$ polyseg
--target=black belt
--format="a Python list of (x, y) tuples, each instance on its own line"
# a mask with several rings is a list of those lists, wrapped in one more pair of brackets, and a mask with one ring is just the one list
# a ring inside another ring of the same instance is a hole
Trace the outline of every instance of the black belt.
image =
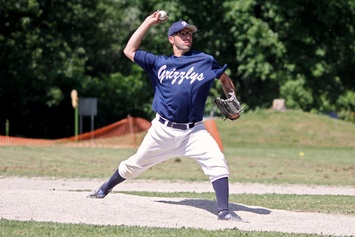
[(160, 122), (168, 127), (169, 127), (182, 130), (186, 130), (194, 127), (195, 125), (195, 123), (175, 123), (167, 120), (161, 117), (159, 117), (159, 122)]

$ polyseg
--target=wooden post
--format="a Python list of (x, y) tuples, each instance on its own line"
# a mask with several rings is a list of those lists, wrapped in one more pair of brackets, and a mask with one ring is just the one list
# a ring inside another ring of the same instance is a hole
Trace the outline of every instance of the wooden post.
[(78, 141), (78, 94), (76, 90), (75, 89), (71, 91), (72, 107), (73, 105), (74, 111), (74, 127), (75, 141)]

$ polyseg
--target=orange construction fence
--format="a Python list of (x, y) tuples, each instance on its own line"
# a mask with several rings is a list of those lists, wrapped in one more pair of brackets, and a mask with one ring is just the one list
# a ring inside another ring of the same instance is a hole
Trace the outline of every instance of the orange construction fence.
[[(151, 127), (151, 122), (139, 117), (132, 117), (128, 116), (127, 118), (101, 128), (75, 136), (59, 139), (39, 139), (5, 136), (0, 136), (0, 146), (9, 145), (38, 146), (48, 146), (55, 145), (72, 146), (105, 147), (137, 147), (143, 138), (146, 131)], [(205, 126), (208, 131), (216, 141), (221, 150), (223, 151), (223, 145), (214, 119), (209, 119), (204, 121)]]
[[(116, 141), (110, 142), (109, 140), (113, 138), (121, 137), (120, 144), (117, 144), (117, 146), (122, 147), (130, 147), (136, 145), (136, 134), (138, 134), (146, 131), (150, 128), (151, 124), (150, 122), (142, 118), (128, 116), (126, 119), (121, 120), (117, 122), (101, 128), (75, 136), (59, 139), (38, 139), (18, 137), (4, 136), (0, 136), (0, 145), (21, 145), (38, 146), (61, 145), (69, 145), (67, 144), (75, 145), (75, 143), (79, 143), (76, 145), (81, 145), (86, 146), (89, 141), (90, 146), (94, 146), (96, 141), (102, 144), (104, 140), (108, 143), (113, 143)], [(132, 138), (127, 141), (126, 136), (133, 136), (133, 145), (132, 142)], [(74, 143), (73, 141), (78, 141)]]

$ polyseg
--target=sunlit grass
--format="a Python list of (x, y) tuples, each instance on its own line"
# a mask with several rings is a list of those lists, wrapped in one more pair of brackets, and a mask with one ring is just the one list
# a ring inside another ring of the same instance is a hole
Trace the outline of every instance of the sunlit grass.
[[(278, 112), (268, 111), (257, 111), (243, 114), (241, 119), (233, 122), (217, 119), (218, 130), (224, 146), (224, 152), (231, 171), (230, 182), (281, 184), (331, 185), (339, 186), (348, 185), (353, 186), (355, 178), (355, 125), (321, 115), (310, 114), (297, 111)], [(60, 145), (48, 147), (10, 146), (0, 146), (0, 176), (17, 176), (36, 177), (104, 179), (108, 178), (117, 167), (120, 162), (133, 154), (136, 149), (129, 149), (82, 147), (65, 147)], [(302, 234), (270, 232), (242, 231), (235, 229), (213, 231), (185, 228), (178, 229), (118, 226), (102, 226), (78, 224), (67, 224), (0, 220), (1, 236), (137, 236), (194, 236), (198, 237), (215, 236), (318, 236)], [(352, 196), (317, 195), (245, 194), (230, 194), (231, 209), (237, 210), (245, 205), (261, 207), (266, 212), (270, 209), (278, 209), (305, 212), (316, 212), (336, 214), (354, 215), (355, 205)], [(183, 157), (178, 157), (155, 166), (141, 175), (138, 179), (161, 180), (208, 181), (207, 177), (203, 173), (200, 167), (194, 160)], [(196, 198), (214, 202), (214, 193), (168, 193), (146, 192), (128, 192), (133, 195), (168, 197), (179, 197), (189, 199)]]

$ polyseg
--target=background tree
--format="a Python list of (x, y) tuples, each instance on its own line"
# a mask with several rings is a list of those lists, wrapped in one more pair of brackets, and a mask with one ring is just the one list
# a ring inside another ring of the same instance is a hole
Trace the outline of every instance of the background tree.
[[(123, 41), (128, 37), (124, 33), (134, 21), (121, 13), (130, 8), (124, 1), (119, 1), (114, 4), (110, 1), (92, 1), (88, 2), (76, 1), (2, 1), (1, 14), (1, 64), (5, 68), (1, 71), (0, 94), (0, 103), (3, 110), (1, 114), (1, 121), (10, 120), (12, 134), (33, 137), (44, 137), (57, 138), (72, 134), (73, 114), (70, 104), (70, 93), (71, 89), (77, 89), (80, 96), (100, 97), (101, 91), (92, 88), (103, 82), (102, 78), (110, 77), (110, 74), (125, 68), (124, 64), (119, 64), (117, 60), (122, 53)], [(102, 110), (106, 116), (98, 116), (98, 124), (106, 124), (105, 118), (115, 115)], [(116, 73), (115, 80), (125, 79), (125, 77), (118, 78)], [(106, 101), (99, 100), (100, 105)], [(132, 10), (133, 19), (135, 11)], [(121, 101), (123, 105), (127, 101)]]
[[(279, 96), (286, 98), (288, 107), (309, 111), (313, 110), (324, 112), (347, 110), (349, 115), (354, 109), (354, 102), (348, 103), (354, 96), (354, 87), (352, 78), (354, 67), (354, 41), (355, 37), (353, 23), (355, 14), (353, 1), (307, 1), (303, 0), (289, 1), (245, 1), (226, 1), (225, 5), (227, 13), (227, 19), (234, 22), (235, 27), (230, 30), (234, 34), (236, 53), (236, 60), (239, 64), (238, 73), (241, 77), (246, 88), (242, 92), (247, 99), (249, 106), (253, 108), (257, 106), (266, 107), (271, 104), (271, 98)], [(258, 98), (252, 101), (247, 98), (256, 96)]]
[[(326, 113), (334, 111), (344, 119), (355, 120), (355, 84), (353, 79), (355, 60), (355, 38), (354, 29), (355, 3), (351, 0), (308, 1), (304, 0), (287, 1), (243, 0), (204, 1), (196, 2), (184, 0), (169, 1), (119, 0), (66, 1), (8, 0), (0, 2), (0, 62), (2, 66), (0, 73), (0, 125), (4, 126), (6, 119), (10, 119), (11, 135), (45, 138), (59, 138), (73, 135), (73, 111), (70, 100), (70, 91), (75, 88), (79, 93), (79, 97), (98, 97), (98, 115), (95, 119), (95, 127), (101, 127), (124, 118), (129, 114), (149, 119), (155, 115), (151, 110), (152, 90), (148, 77), (142, 70), (124, 56), (122, 51), (131, 34), (147, 16), (157, 9), (166, 10), (170, 21), (150, 29), (142, 44), (142, 49), (158, 54), (172, 54), (167, 38), (167, 31), (172, 21), (185, 20), (197, 26), (199, 30), (194, 39), (194, 49), (214, 55), (220, 64), (229, 64), (228, 72), (238, 88), (238, 96), (248, 109), (269, 108), (274, 98), (285, 97), (289, 108)], [(215, 96), (223, 94), (217, 82), (210, 95)], [(208, 99), (206, 117), (214, 110), (213, 102)]]

